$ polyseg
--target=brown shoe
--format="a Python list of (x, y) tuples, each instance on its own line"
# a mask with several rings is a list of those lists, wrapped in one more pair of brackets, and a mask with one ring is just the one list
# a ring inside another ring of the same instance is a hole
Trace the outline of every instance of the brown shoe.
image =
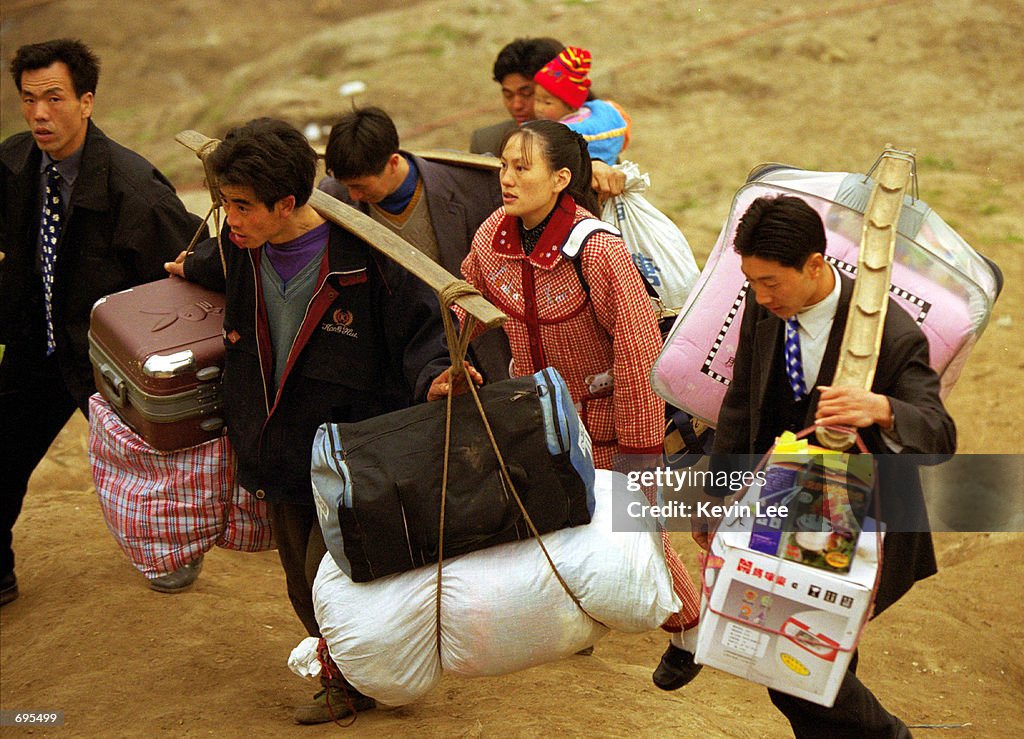
[(326, 682), (326, 686), (315, 695), (311, 703), (295, 708), (294, 719), (298, 724), (317, 724), (341, 720), (376, 707), (376, 700), (361, 693), (342, 679), (334, 679)]

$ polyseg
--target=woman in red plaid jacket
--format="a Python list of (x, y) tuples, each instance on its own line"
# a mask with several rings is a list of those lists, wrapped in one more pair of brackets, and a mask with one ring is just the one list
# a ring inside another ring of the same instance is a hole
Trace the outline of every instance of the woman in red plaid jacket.
[(656, 318), (641, 279), (622, 240), (608, 231), (593, 232), (578, 255), (580, 271), (562, 251), (574, 226), (597, 210), (596, 196), (590, 188), (591, 168), (585, 142), (561, 123), (535, 120), (511, 133), (503, 147), (501, 182), (503, 205), (481, 225), (461, 269), (466, 279), (510, 317), (505, 325), (513, 355), (512, 376), (525, 376), (552, 365), (563, 375), (594, 444), (595, 466), (611, 470), (614, 453), (660, 454), (664, 435), (664, 403), (652, 390), (648, 375), (662, 345)]
[[(501, 185), (503, 205), (480, 226), (461, 269), (466, 280), (509, 316), (504, 328), (512, 350), (511, 376), (529, 375), (551, 365), (563, 376), (592, 440), (595, 467), (612, 469), (615, 455), (660, 455), (664, 436), (664, 404), (651, 387), (648, 375), (663, 345), (657, 321), (643, 282), (621, 238), (607, 230), (592, 231), (580, 249), (572, 235), (574, 227), (597, 211), (597, 198), (591, 187), (592, 169), (586, 140), (559, 122), (535, 119), (507, 134), (501, 148)], [(664, 628), (694, 634), (699, 615), (699, 598), (691, 579), (663, 533), (667, 561), (684, 607)], [(692, 651), (669, 646), (685, 656), (669, 680), (659, 680), (666, 658), (653, 677), (660, 688), (673, 689), (691, 680), (700, 668), (692, 662)]]

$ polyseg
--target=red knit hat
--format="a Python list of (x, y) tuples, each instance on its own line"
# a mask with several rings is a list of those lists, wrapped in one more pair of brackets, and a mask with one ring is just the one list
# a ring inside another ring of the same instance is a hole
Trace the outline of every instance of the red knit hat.
[(534, 77), (534, 81), (550, 93), (575, 110), (579, 108), (586, 101), (591, 82), (587, 76), (591, 66), (591, 55), (589, 51), (578, 47), (566, 47), (559, 55), (546, 64)]

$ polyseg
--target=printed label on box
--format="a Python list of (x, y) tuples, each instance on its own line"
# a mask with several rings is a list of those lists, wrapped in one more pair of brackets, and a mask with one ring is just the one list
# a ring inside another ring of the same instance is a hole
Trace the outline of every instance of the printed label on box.
[(770, 638), (757, 630), (732, 622), (727, 622), (724, 631), (722, 642), (723, 646), (729, 651), (734, 652), (748, 658), (754, 658), (761, 659), (764, 655)]

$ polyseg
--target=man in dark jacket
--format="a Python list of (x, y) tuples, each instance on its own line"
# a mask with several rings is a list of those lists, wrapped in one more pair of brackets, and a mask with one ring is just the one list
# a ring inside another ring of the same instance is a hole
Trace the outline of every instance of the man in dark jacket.
[[(714, 444), (715, 466), (727, 466), (739, 456), (765, 454), (782, 431), (799, 431), (811, 426), (842, 426), (856, 428), (869, 451), (875, 454), (882, 518), (888, 527), (883, 544), (882, 570), (873, 613), (877, 616), (901, 597), (917, 581), (937, 572), (915, 460), (922, 461), (922, 455), (951, 455), (956, 447), (955, 425), (939, 398), (939, 379), (929, 365), (928, 341), (908, 313), (889, 301), (872, 389), (832, 385), (854, 286), (824, 259), (826, 236), (819, 214), (800, 198), (785, 196), (755, 200), (739, 222), (734, 244), (750, 287), (743, 316), (732, 382), (723, 401)], [(856, 652), (831, 709), (770, 689), (771, 700), (789, 719), (796, 737), (910, 737), (906, 724), (888, 712), (856, 675)], [(706, 520), (693, 537), (707, 550)]]
[(500, 156), (500, 145), (506, 134), (524, 122), (535, 119), (534, 102), (534, 75), (563, 50), (564, 45), (554, 38), (520, 38), (512, 41), (502, 48), (495, 60), (493, 67), (493, 78), (501, 87), (502, 101), (510, 116), (503, 121), (472, 131), (470, 152)]
[[(326, 421), (355, 422), (442, 394), (448, 361), (437, 299), (423, 283), (344, 229), (326, 222), (307, 202), (313, 188), (318, 158), (301, 133), (280, 120), (260, 119), (230, 131), (208, 160), (218, 182), (227, 217), (224, 254), (225, 276), (216, 239), (200, 244), (188, 259), (166, 265), (171, 272), (226, 292), (224, 392), (228, 433), (237, 455), (239, 483), (267, 504), (292, 606), (311, 637), (321, 635), (313, 608), (312, 585), (326, 548), (314, 505), (310, 474), (312, 443), (317, 427)], [(376, 705), (343, 680), (322, 678), (324, 687), (310, 705), (298, 707), (294, 718), (301, 723), (322, 723)]]
[(4, 429), (0, 460), (0, 605), (18, 597), (11, 537), (32, 472), (76, 407), (87, 415), (87, 400), (96, 391), (88, 353), (87, 335), (91, 308), (99, 297), (163, 277), (163, 263), (187, 244), (202, 221), (186, 211), (169, 181), (146, 160), (106, 137), (91, 119), (100, 61), (82, 42), (62, 39), (20, 47), (9, 67), (20, 94), (22, 114), (30, 130), (10, 137), (0, 144), (0, 199), (3, 209), (0, 237), (0, 413)]
[[(493, 78), (500, 86), (503, 103), (510, 117), (500, 122), (474, 130), (471, 135), (470, 152), (480, 154), (489, 154), (498, 157), (503, 139), (522, 124), (536, 118), (534, 107), (534, 76), (549, 62), (560, 54), (565, 46), (555, 38), (517, 38), (502, 48), (495, 60), (493, 67)], [(625, 186), (625, 174), (598, 160), (593, 160), (593, 186), (603, 201), (605, 197), (621, 195)]]
[[(320, 183), (320, 190), (356, 207), (415, 246), (455, 276), (461, 276), (461, 267), (477, 229), (502, 204), (498, 170), (476, 168), (453, 163), (427, 160), (401, 150), (397, 129), (388, 114), (379, 108), (369, 107), (348, 112), (332, 127), (325, 153), (326, 169), (330, 175)], [(470, 349), (471, 359), (489, 382), (507, 378), (511, 355), (505, 331), (492, 330), (475, 339)]]

